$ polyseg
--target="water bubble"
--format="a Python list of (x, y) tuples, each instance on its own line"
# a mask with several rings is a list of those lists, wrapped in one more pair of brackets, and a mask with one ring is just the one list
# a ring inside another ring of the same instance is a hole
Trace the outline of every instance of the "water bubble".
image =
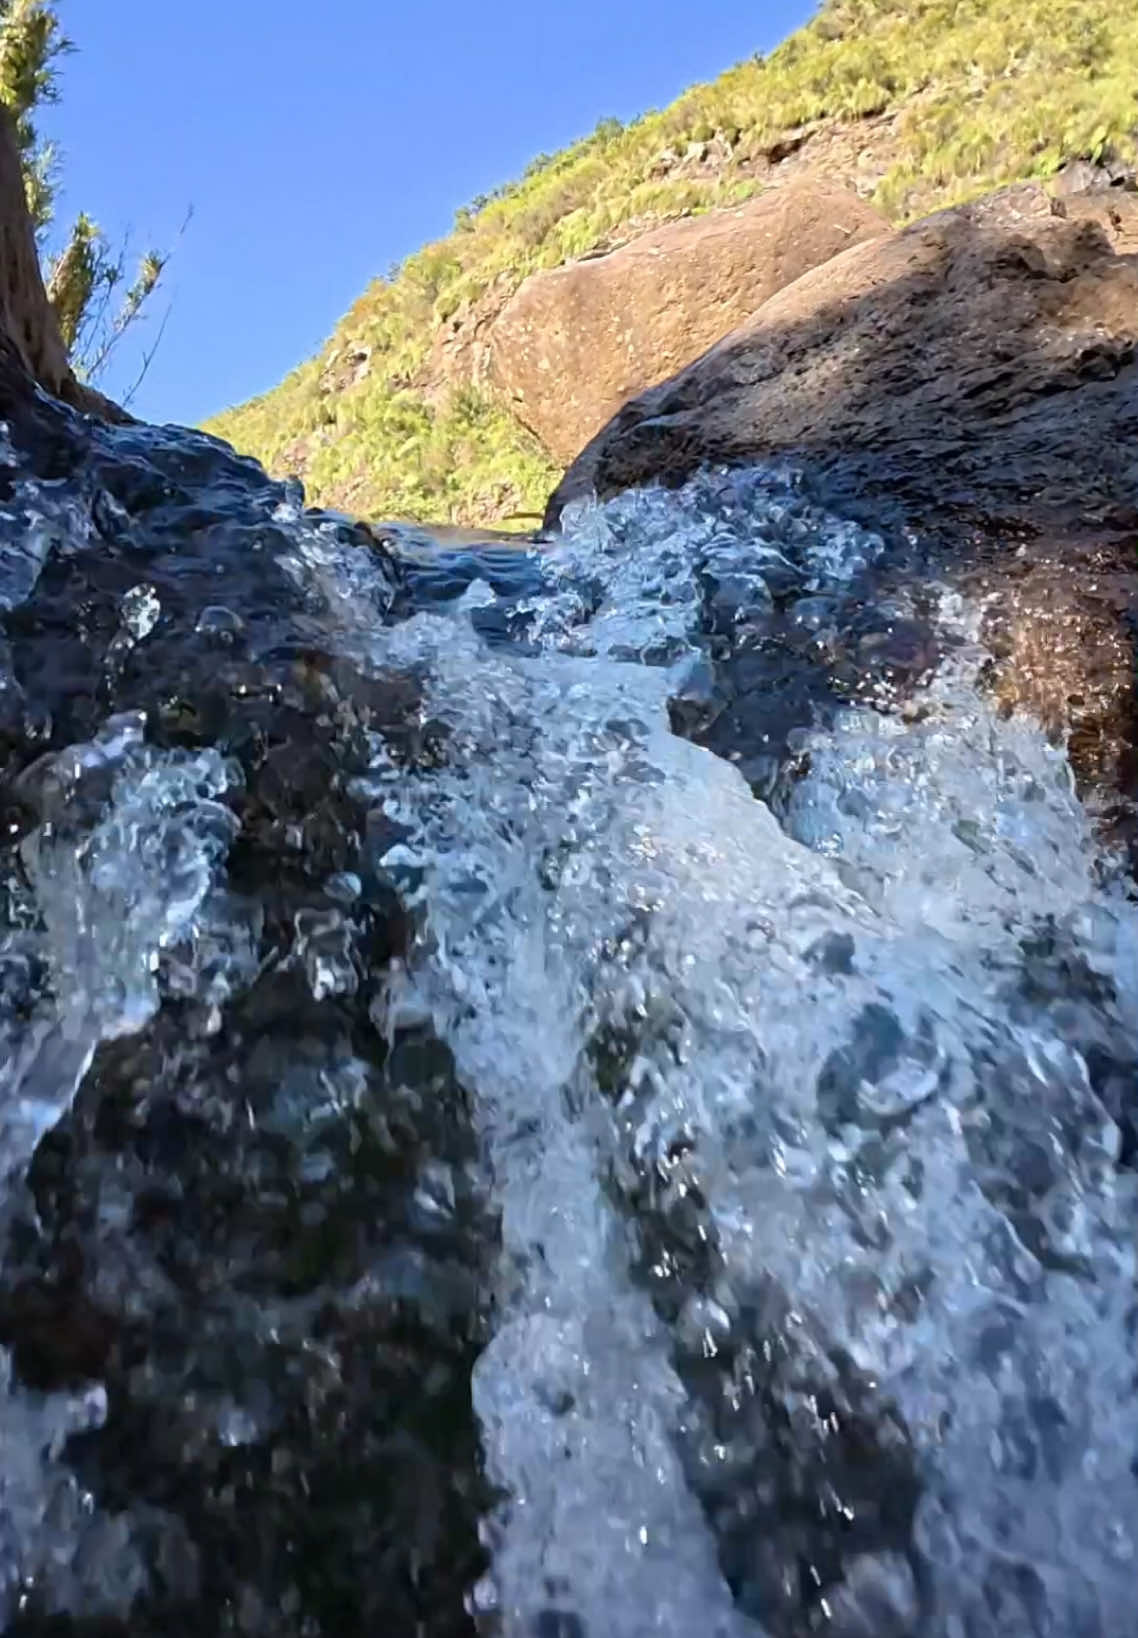
[(214, 604), (204, 608), (199, 615), (195, 627), (196, 632), (210, 638), (223, 645), (232, 645), (241, 635), (245, 628), (245, 623), (238, 614), (224, 605)]
[(141, 641), (153, 631), (161, 615), (161, 602), (154, 588), (150, 585), (140, 584), (130, 589), (123, 595), (120, 605), (120, 616), (123, 627), (136, 641)]

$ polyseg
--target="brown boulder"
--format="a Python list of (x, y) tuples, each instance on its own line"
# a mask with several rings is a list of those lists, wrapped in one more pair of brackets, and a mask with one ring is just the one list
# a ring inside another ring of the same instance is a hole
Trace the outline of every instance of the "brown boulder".
[(568, 460), (628, 396), (676, 372), (785, 285), (852, 245), (880, 237), (889, 230), (884, 218), (851, 191), (816, 180), (805, 180), (772, 190), (738, 208), (675, 222), (642, 236), (617, 251), (530, 277), (506, 306), (490, 331), (491, 375), (520, 420), (534, 432), (555, 459)]
[(575, 460), (549, 504), (546, 523), (554, 525), (568, 500), (594, 492), (603, 496), (653, 479), (679, 483), (701, 464), (787, 458), (804, 468), (841, 507), (901, 540), (909, 530), (934, 546), (962, 589), (985, 600), (998, 694), (1008, 706), (1021, 705), (1068, 738), (1076, 770), (1101, 809), (1112, 808), (1138, 859), (1138, 725), (1134, 687), (1138, 597), (1134, 544), (1138, 517), (1138, 196), (1113, 189), (1059, 199), (1027, 184), (931, 217), (889, 238), (856, 246), (776, 294), (748, 321), (679, 375), (628, 403)]
[(27, 208), (20, 160), (11, 118), (6, 108), (0, 103), (0, 340), (8, 343), (1, 387), (6, 398), (19, 390), (14, 373), (21, 366), (46, 392), (84, 411), (115, 420), (130, 420), (120, 408), (75, 379), (43, 284), (32, 223)]
[(626, 404), (573, 462), (550, 503), (547, 522), (554, 523), (567, 499), (593, 490), (602, 495), (655, 478), (678, 481), (704, 462), (737, 462), (791, 454), (833, 472), (862, 497), (903, 503), (913, 524), (960, 518), (1066, 528), (1113, 517), (1124, 528), (1138, 522), (1138, 196), (1112, 191), (1057, 201), (1036, 185), (1023, 185), (929, 218), (897, 234), (853, 247), (774, 295), (747, 321), (684, 371)]

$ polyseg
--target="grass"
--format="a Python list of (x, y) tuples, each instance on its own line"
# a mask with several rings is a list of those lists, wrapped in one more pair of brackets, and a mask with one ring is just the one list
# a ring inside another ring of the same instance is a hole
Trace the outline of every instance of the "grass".
[[(371, 285), (341, 322), (320, 356), (299, 367), (274, 391), (221, 414), (207, 427), (278, 472), (299, 471), (313, 501), (361, 513), (480, 524), (539, 510), (557, 475), (540, 446), (485, 389), (460, 381), (445, 393), (432, 352), (441, 328), (480, 304), (498, 305), (532, 272), (559, 265), (642, 226), (738, 201), (760, 189), (764, 155), (800, 127), (895, 115), (881, 148), (886, 167), (873, 199), (894, 221), (903, 222), (1017, 179), (1045, 178), (1076, 158), (1133, 160), (1138, 149), (1138, 36), (1130, 0), (828, 0), (816, 17), (765, 59), (752, 58), (626, 126), (611, 119), (562, 153), (538, 158), (521, 178), (458, 212), (453, 231)], [(714, 139), (717, 165), (693, 168), (684, 157)]]

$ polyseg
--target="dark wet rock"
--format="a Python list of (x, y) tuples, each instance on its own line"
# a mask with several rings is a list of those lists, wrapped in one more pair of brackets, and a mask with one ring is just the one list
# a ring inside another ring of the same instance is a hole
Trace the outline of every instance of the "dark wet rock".
[[(462, 1597), (481, 1566), (472, 1524), (481, 1504), (468, 1375), (478, 1344), (478, 1245), (485, 1244), (460, 1093), (437, 1051), (435, 1074), (404, 1084), (398, 1055), (370, 1073), (383, 1052), (358, 1039), (353, 1059), (351, 1007), (314, 1004), (301, 987), (260, 982), (217, 1037), (186, 1041), (186, 1017), (165, 1012), (150, 1032), (100, 1056), (72, 1113), (39, 1152), (30, 1179), (40, 1221), (21, 1249), (22, 1276), (4, 1319), (15, 1326), (17, 1367), (47, 1392), (83, 1369), (106, 1384), (108, 1415), (99, 1430), (72, 1440), (65, 1454), (103, 1513), (129, 1519), (133, 1539), (141, 1537), (146, 1584), (129, 1609), (131, 1632), (166, 1631), (171, 1620), (191, 1618), (202, 1631), (368, 1632), (385, 1619), (397, 1630), (467, 1631)], [(414, 1208), (425, 1154), (436, 1167), (449, 1159), (455, 1194), (434, 1223)], [(52, 1330), (28, 1328), (28, 1310), (55, 1301)], [(348, 1065), (355, 1076), (340, 1110), (326, 1102)], [(173, 1561), (188, 1565), (172, 1582)]]
[[(1138, 580), (1132, 538), (1089, 540), (1046, 536), (1021, 542), (1011, 553), (989, 542), (963, 567), (964, 586), (986, 604), (983, 637), (994, 658), (992, 687), (1005, 710), (1025, 709), (1068, 745), (1071, 761), (1104, 829), (1128, 850), (1133, 871), (1138, 872)], [(1138, 500), (1138, 466), (1132, 490)]]
[(550, 1609), (539, 1613), (534, 1628), (534, 1638), (588, 1638), (585, 1629), (579, 1618), (571, 1612)]
[[(0, 471), (0, 502), (10, 539), (33, 543), (3, 612), (0, 795), (5, 923), (19, 926), (27, 843), (55, 830), (81, 848), (131, 767), (145, 781), (148, 758), (223, 757), (231, 835), (223, 881), (187, 937), (165, 943), (154, 965), (158, 1008), (145, 1025), (101, 1043), (72, 1103), (41, 1140), (9, 1208), (0, 1268), (0, 1344), (10, 1349), (17, 1394), (98, 1396), (99, 1411), (58, 1443), (51, 1482), (61, 1498), (85, 1496), (91, 1526), (66, 1532), (60, 1571), (33, 1556), (4, 1610), (14, 1633), (293, 1633), (470, 1632), (464, 1595), (483, 1567), (476, 1522), (486, 1506), (469, 1385), (482, 1339), (485, 1268), (495, 1240), (465, 1098), (444, 1048), (424, 1029), (387, 1025), (384, 976), (407, 944), (409, 920), (392, 885), (373, 862), (374, 825), (350, 788), (380, 741), (396, 765), (420, 765), (440, 755), (441, 730), (425, 718), (414, 676), (381, 677), (327, 644), (324, 613), (292, 562), (298, 535), (278, 520), (297, 498), (217, 442), (194, 434), (102, 430), (42, 398), (23, 397), (8, 420), (17, 459)], [(378, 567), (374, 621), (385, 619), (396, 575), (375, 537), (341, 519), (309, 514), (312, 537), (350, 545)], [(34, 1025), (35, 958), (15, 944), (0, 980)], [(66, 749), (104, 743), (117, 722), (126, 756)]]
[[(804, 766), (797, 745), (804, 731), (854, 702), (894, 711), (932, 674), (952, 643), (935, 621), (935, 593), (924, 584), (939, 561), (933, 549), (891, 531), (860, 530), (839, 510), (831, 511), (829, 487), (796, 467), (711, 469), (700, 480), (701, 503), (716, 508), (717, 530), (697, 556), (699, 656), (678, 673), (670, 705), (671, 727), (736, 765), (756, 795), (779, 810)], [(634, 550), (642, 523), (634, 503), (611, 525), (616, 548)], [(821, 534), (842, 569), (822, 592), (810, 550)], [(639, 656), (650, 664), (668, 664), (676, 654), (663, 646)], [(591, 602), (588, 586), (577, 586), (584, 618)], [(762, 511), (762, 533), (755, 535), (755, 512)], [(700, 527), (697, 507), (691, 522)]]

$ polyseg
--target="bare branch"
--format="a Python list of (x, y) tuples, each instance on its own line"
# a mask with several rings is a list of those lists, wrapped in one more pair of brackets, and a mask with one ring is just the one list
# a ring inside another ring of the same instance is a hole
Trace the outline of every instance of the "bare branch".
[(162, 339), (174, 306), (170, 302), (161, 321), (157, 335), (152, 346), (144, 355), (139, 374), (122, 400), (122, 408), (129, 408), (138, 390), (145, 378)]
[[(124, 278), (127, 251), (125, 242), (117, 261), (112, 263), (108, 251), (104, 256), (104, 272), (107, 282), (99, 309), (92, 313), (92, 323), (77, 351), (84, 378), (92, 381), (103, 371), (126, 334), (144, 315), (144, 309), (157, 292), (174, 251), (161, 252), (152, 249), (141, 256), (134, 281), (125, 292), (118, 310), (108, 322), (107, 311), (110, 296)], [(192, 202), (187, 208), (175, 239), (175, 249), (183, 237), (194, 213)], [(132, 396), (149, 368), (154, 348), (144, 357), (142, 373), (130, 390)], [(158, 338), (164, 333), (170, 314), (169, 308), (163, 319)]]

